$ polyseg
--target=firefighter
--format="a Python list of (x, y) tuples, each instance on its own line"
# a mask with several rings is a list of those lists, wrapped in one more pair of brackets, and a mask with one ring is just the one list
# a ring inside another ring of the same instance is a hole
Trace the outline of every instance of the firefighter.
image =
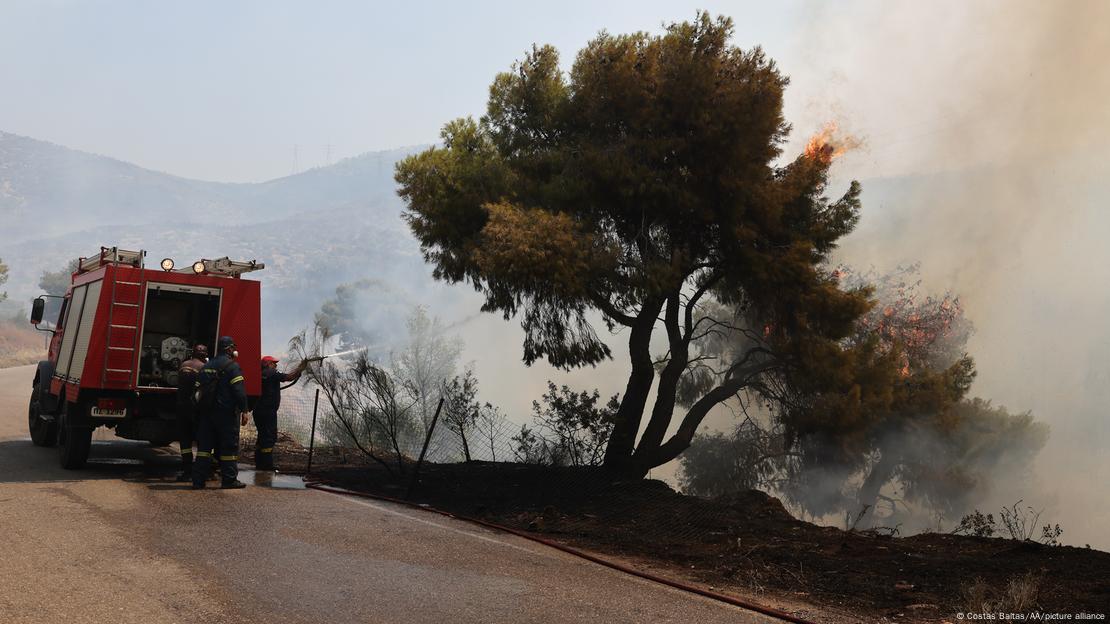
[[(228, 336), (219, 337), (217, 345), (217, 355), (205, 365), (201, 373), (198, 387), (202, 396), (198, 412), (197, 455), (193, 465), (193, 489), (204, 489), (211, 462), (213, 449), (218, 446), (220, 455), (221, 489), (239, 489), (247, 486), (238, 480), (238, 448), (240, 427), (246, 423), (248, 407), (242, 372), (235, 360), (238, 354), (234, 340)], [(204, 394), (209, 387), (214, 394), (211, 410), (204, 409)]]
[(194, 348), (190, 359), (182, 363), (178, 371), (178, 388), (176, 406), (176, 420), (181, 457), (181, 471), (177, 477), (177, 482), (186, 482), (192, 479), (193, 445), (197, 426), (194, 405), (198, 377), (208, 359), (208, 347), (203, 344), (197, 344)]
[(281, 383), (296, 382), (307, 366), (307, 361), (303, 361), (289, 373), (283, 373), (277, 370), (278, 359), (271, 356), (266, 356), (261, 359), (262, 392), (253, 412), (253, 417), (257, 432), (257, 437), (254, 461), (257, 470), (275, 470), (273, 454), (277, 436), (277, 414), (280, 403)]

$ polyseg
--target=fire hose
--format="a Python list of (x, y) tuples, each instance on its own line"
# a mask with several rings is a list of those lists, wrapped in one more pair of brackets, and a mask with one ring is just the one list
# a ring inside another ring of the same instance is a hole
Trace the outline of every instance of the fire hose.
[(508, 533), (553, 548), (589, 561), (630, 575), (751, 611), (796, 624), (816, 624), (811, 621), (784, 611), (673, 579), (667, 578), (628, 566), (531, 533), (468, 516), (461, 515), (383, 495), (347, 490), (332, 482), (306, 474), (304, 481), (307, 488), (339, 495), (353, 496), (380, 500), (442, 515), (447, 517), (472, 523), (498, 531)]
[[(337, 353), (324, 355), (307, 357), (302, 359), (302, 363), (306, 364), (321, 362), (327, 358), (349, 354), (359, 351), (366, 350), (366, 348), (359, 348)], [(284, 390), (293, 387), (299, 380), (299, 378), (286, 385), (279, 389)]]

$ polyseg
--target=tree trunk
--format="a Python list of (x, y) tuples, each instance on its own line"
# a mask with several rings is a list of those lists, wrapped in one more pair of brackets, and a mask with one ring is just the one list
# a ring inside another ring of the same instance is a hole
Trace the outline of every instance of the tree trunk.
[(640, 476), (645, 476), (650, 469), (664, 464), (675, 459), (688, 448), (698, 428), (711, 409), (747, 387), (755, 376), (773, 367), (773, 363), (762, 362), (749, 365), (733, 372), (731, 376), (700, 399), (688, 410), (675, 434), (663, 444), (652, 452), (638, 456), (633, 471)]
[(663, 299), (646, 301), (630, 331), (629, 348), (632, 368), (627, 385), (615, 418), (614, 427), (607, 445), (604, 462), (606, 467), (618, 470), (626, 469), (631, 462), (633, 450), (648, 396), (654, 380), (654, 368), (650, 352), (650, 341), (657, 317), (662, 307)]
[(460, 425), (459, 429), (459, 433), (462, 443), (464, 454), (465, 462), (469, 463), (472, 461), (467, 439), (465, 432), (465, 428)]
[(688, 343), (684, 338), (679, 327), (678, 304), (679, 293), (675, 293), (668, 301), (665, 323), (669, 339), (670, 359), (666, 367), (661, 372), (655, 401), (649, 422), (636, 448), (634, 456), (637, 462), (643, 457), (650, 456), (658, 451), (669, 428), (673, 416), (678, 385), (688, 363)]
[(859, 510), (863, 510), (865, 506), (870, 517), (873, 521), (875, 508), (877, 504), (880, 491), (885, 484), (889, 482), (898, 463), (894, 452), (882, 449), (879, 461), (873, 465), (859, 491), (857, 497), (857, 505)]

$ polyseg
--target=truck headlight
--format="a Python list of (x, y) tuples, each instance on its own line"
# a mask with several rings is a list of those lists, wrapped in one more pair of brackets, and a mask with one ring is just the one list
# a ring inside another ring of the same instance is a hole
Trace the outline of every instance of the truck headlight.
[(166, 271), (171, 271), (174, 267), (174, 261), (170, 258), (166, 258), (161, 261), (161, 268)]

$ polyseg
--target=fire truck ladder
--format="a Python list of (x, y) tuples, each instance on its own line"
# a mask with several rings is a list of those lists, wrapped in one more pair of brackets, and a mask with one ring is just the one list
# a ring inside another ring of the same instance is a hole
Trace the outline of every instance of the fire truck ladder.
[[(101, 248), (100, 265), (111, 264), (112, 283), (108, 314), (108, 321), (102, 370), (101, 387), (106, 387), (110, 384), (127, 386), (134, 376), (140, 337), (140, 305), (142, 282), (120, 280), (119, 271), (121, 265), (128, 265), (142, 269), (145, 251), (132, 252), (113, 248)], [(126, 361), (126, 367), (119, 362)]]

